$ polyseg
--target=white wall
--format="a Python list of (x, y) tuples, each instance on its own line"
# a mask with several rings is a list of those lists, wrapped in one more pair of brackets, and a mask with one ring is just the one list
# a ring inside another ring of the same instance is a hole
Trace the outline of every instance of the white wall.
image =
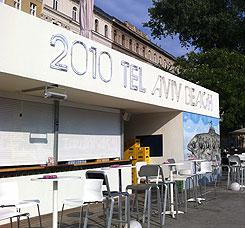
[(183, 146), (183, 138), (184, 140), (183, 133), (183, 128), (182, 113), (179, 114), (165, 124), (163, 129), (164, 133), (164, 159), (173, 158), (177, 159), (176, 160), (176, 161), (180, 161), (184, 159)]
[[(93, 27), (92, 39), (96, 42), (100, 43), (106, 46), (111, 48), (112, 46), (112, 41), (111, 43), (112, 35), (112, 25), (110, 21), (108, 20), (106, 20), (102, 17), (97, 16), (99, 15), (94, 15), (93, 25), (92, 29)], [(99, 22), (98, 28), (98, 32), (95, 32), (95, 22), (96, 18)], [(105, 36), (105, 25), (107, 25), (108, 30), (107, 35), (108, 33), (107, 39)]]
[[(62, 1), (58, 1), (58, 8), (57, 10), (62, 13), (70, 17), (72, 17), (72, 10), (75, 5), (79, 11), (79, 5), (76, 1), (68, 0), (64, 0)], [(45, 5), (45, 4), (52, 8), (53, 8), (53, 0), (43, 0), (43, 5)]]
[(163, 157), (151, 157), (151, 163), (160, 164), (167, 160), (165, 159), (171, 158), (175, 158), (176, 161), (180, 161), (184, 159), (183, 146), (183, 132), (182, 113), (178, 112), (171, 112), (167, 113), (156, 113), (144, 114), (132, 115), (132, 116), (129, 122), (125, 122), (125, 142), (128, 142), (136, 136), (141, 135), (156, 135), (163, 134)]

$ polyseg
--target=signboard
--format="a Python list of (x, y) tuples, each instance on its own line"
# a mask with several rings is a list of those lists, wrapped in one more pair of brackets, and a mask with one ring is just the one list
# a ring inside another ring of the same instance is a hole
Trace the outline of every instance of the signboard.
[(61, 85), (67, 87), (109, 96), (182, 111), (186, 111), (215, 117), (219, 117), (219, 99), (218, 94), (214, 92), (177, 77), (145, 63), (100, 44), (39, 19), (6, 7), (1, 5), (0, 10), (1, 17), (0, 26), (2, 36), (0, 47), (0, 59), (5, 59), (0, 64), (0, 71), (13, 74), (18, 76)]

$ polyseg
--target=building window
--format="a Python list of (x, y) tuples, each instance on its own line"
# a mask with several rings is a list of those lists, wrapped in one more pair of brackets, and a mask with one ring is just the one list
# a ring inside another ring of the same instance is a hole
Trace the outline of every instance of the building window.
[(37, 7), (34, 3), (30, 3), (30, 14), (34, 16), (36, 16)]
[(99, 23), (98, 19), (95, 19), (95, 32), (98, 32), (99, 28)]
[(154, 59), (153, 60), (156, 64), (156, 60), (157, 56), (156, 58), (156, 53), (154, 53)]
[(136, 52), (138, 55), (139, 51), (139, 45), (140, 44), (136, 43)]
[(19, 9), (21, 9), (21, 0), (14, 0), (14, 8)]
[(163, 57), (159, 56), (159, 65), (162, 65), (162, 58)]
[(171, 62), (168, 62), (168, 66), (170, 69), (172, 65)]
[(145, 47), (143, 47), (142, 50), (143, 57), (145, 57)]
[(73, 7), (72, 12), (72, 19), (75, 21), (77, 21), (77, 8), (75, 7)]
[(57, 10), (58, 6), (58, 0), (53, 0), (53, 9)]
[(108, 37), (108, 26), (106, 24), (104, 27), (104, 33), (105, 37)]
[(114, 30), (114, 42), (117, 42), (117, 32), (118, 31)]
[(151, 60), (151, 51), (149, 49), (148, 54), (148, 59)]
[(132, 50), (132, 39), (130, 39), (129, 42), (129, 49)]
[(122, 45), (125, 46), (125, 35), (122, 35)]

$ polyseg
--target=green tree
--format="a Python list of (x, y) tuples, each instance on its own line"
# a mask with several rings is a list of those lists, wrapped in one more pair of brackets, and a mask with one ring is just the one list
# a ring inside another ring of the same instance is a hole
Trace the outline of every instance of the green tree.
[(187, 46), (191, 45), (204, 51), (214, 48), (224, 48), (237, 51), (245, 54), (245, 0), (153, 0), (153, 7), (149, 9), (150, 21), (144, 25), (151, 29), (152, 35), (156, 38), (178, 35), (183, 46)]
[(193, 52), (187, 55), (187, 58), (182, 57), (177, 59), (176, 65), (179, 67), (179, 76), (183, 78), (210, 89), (218, 93), (220, 97), (220, 111), (222, 122), (221, 124), (222, 132), (227, 132), (245, 126), (245, 55), (236, 52), (232, 52), (224, 49), (213, 49), (203, 53), (195, 53)]
[(220, 112), (222, 120), (221, 128), (223, 133), (245, 126), (245, 44), (245, 0), (153, 0), (153, 7), (149, 9), (150, 21), (144, 25), (151, 29), (152, 35), (156, 38), (178, 35), (183, 46), (193, 46), (200, 49), (200, 53), (189, 53), (186, 57), (178, 58), (176, 64), (179, 68), (179, 76), (200, 85), (217, 92), (220, 96)]

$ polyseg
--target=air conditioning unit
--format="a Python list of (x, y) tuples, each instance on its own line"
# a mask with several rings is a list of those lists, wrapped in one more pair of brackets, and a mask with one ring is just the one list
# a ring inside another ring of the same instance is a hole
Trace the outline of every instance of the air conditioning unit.
[(67, 99), (67, 95), (66, 94), (58, 93), (59, 92), (46, 91), (44, 95), (45, 98), (48, 98), (60, 100), (65, 100)]

